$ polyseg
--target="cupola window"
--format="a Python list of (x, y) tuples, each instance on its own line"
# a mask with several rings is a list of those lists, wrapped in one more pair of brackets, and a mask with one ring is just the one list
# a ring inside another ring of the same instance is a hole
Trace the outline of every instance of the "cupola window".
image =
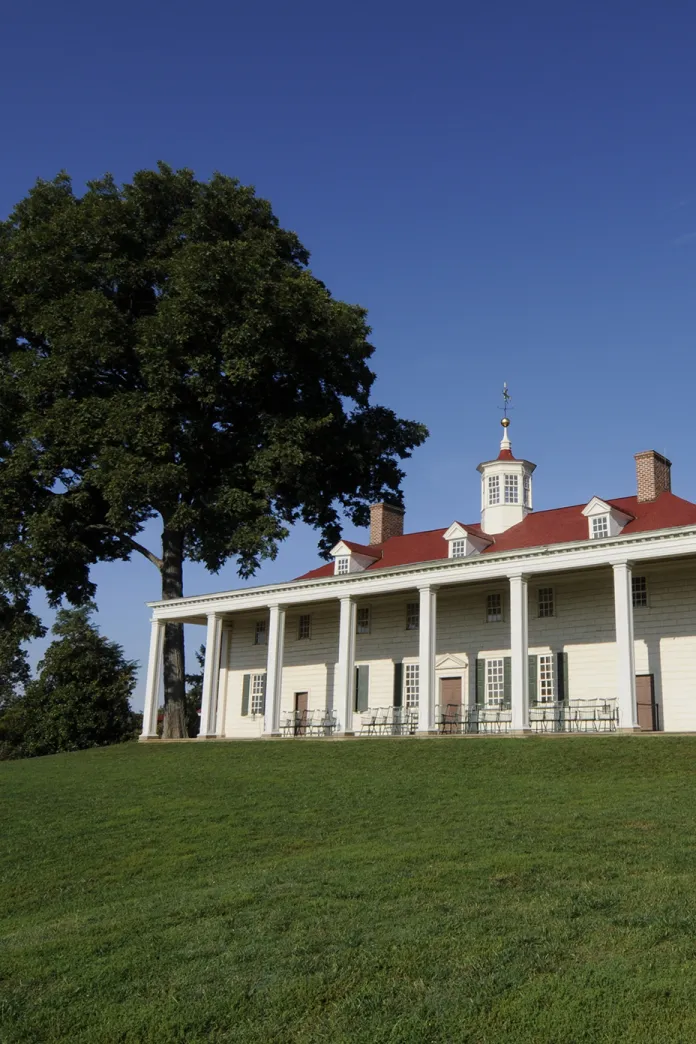
[(506, 504), (517, 504), (519, 501), (518, 476), (515, 474), (505, 474), (504, 491), (504, 499)]
[(498, 475), (492, 475), (488, 477), (488, 505), (496, 505), (500, 503), (500, 479)]
[(531, 507), (531, 480), (529, 475), (525, 474), (523, 481), (523, 487), (524, 505), (527, 509)]

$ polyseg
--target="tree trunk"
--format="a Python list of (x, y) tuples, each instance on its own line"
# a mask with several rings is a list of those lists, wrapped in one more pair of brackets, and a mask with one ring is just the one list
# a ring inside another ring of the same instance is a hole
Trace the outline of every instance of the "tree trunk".
[[(167, 623), (165, 627), (163, 650), (164, 696), (164, 715), (163, 738), (183, 738), (187, 736), (185, 698), (185, 660), (183, 623)], [(181, 597), (183, 593), (183, 535), (168, 529), (165, 524), (162, 539), (162, 600)]]

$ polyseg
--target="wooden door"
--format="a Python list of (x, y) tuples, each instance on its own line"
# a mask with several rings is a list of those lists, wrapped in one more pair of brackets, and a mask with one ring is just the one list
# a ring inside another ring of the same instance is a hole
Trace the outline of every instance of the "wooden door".
[(306, 726), (308, 703), (308, 692), (295, 692), (295, 723), (296, 721), (295, 732), (296, 735), (305, 735), (306, 731)]
[(444, 731), (451, 731), (455, 723), (460, 721), (462, 696), (462, 677), (452, 677), (450, 678), (442, 678), (440, 684), (440, 701), (441, 715)]
[(637, 719), (642, 731), (653, 731), (657, 728), (654, 689), (654, 675), (636, 675), (636, 689)]

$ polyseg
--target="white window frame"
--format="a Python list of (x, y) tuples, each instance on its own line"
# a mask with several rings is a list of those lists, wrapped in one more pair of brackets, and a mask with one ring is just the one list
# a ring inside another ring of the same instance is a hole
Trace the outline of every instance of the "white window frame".
[(537, 655), (537, 704), (549, 704), (555, 702), (556, 698), (556, 683), (554, 657), (552, 653), (545, 653)]
[(419, 705), (419, 663), (404, 663), (403, 688), (403, 700), (404, 706), (408, 709), (417, 709)]
[(608, 514), (591, 516), (590, 521), (590, 539), (604, 539), (610, 537), (610, 522)]
[(255, 620), (254, 645), (259, 646), (263, 646), (267, 645), (268, 639), (268, 628), (266, 620)]
[(647, 578), (644, 576), (632, 576), (631, 586), (632, 592), (632, 606), (634, 609), (639, 608), (649, 608)]
[(554, 587), (550, 586), (546, 586), (537, 588), (537, 617), (541, 619), (554, 617), (556, 614), (556, 600)]
[(503, 499), (505, 504), (519, 504), (519, 479), (517, 474), (513, 473), (506, 473), (504, 476), (504, 495)]
[(523, 477), (523, 506), (529, 508), (531, 505), (531, 477), (526, 474)]
[[(486, 623), (498, 623), (503, 622), (504, 617), (503, 612), (503, 597), (502, 592), (489, 592), (486, 596), (486, 616), (485, 614)], [(498, 599), (498, 609), (493, 608), (492, 600)]]
[(500, 504), (500, 476), (496, 474), (494, 475), (489, 475), (487, 482), (487, 506), (494, 506)]
[(409, 602), (406, 606), (406, 630), (414, 631), (419, 630), (420, 616), (420, 606), (419, 602)]
[(356, 634), (367, 634), (371, 633), (371, 612), (369, 606), (358, 606), (356, 610)]
[(450, 542), (451, 552), (451, 558), (463, 558), (467, 556), (467, 538), (458, 538), (453, 540)]
[(264, 713), (264, 708), (266, 685), (266, 673), (256, 673), (251, 675), (250, 694), (250, 711), (251, 715), (260, 715)]
[(505, 676), (504, 657), (496, 657), (485, 660), (486, 667), (485, 684), (485, 708), (502, 710), (505, 700)]
[(347, 575), (350, 571), (350, 558), (346, 554), (335, 558), (336, 564), (335, 575)]
[(298, 618), (297, 640), (311, 640), (311, 614), (301, 614)]

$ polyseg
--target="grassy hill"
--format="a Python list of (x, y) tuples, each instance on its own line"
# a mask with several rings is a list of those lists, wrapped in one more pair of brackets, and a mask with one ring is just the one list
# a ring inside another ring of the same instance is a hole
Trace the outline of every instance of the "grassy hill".
[(0, 1039), (4, 1042), (253, 1042), (357, 1044), (655, 1042), (696, 1041), (696, 738), (573, 737), (565, 739), (237, 743), (129, 746), (0, 765), (2, 920), (0, 924)]

